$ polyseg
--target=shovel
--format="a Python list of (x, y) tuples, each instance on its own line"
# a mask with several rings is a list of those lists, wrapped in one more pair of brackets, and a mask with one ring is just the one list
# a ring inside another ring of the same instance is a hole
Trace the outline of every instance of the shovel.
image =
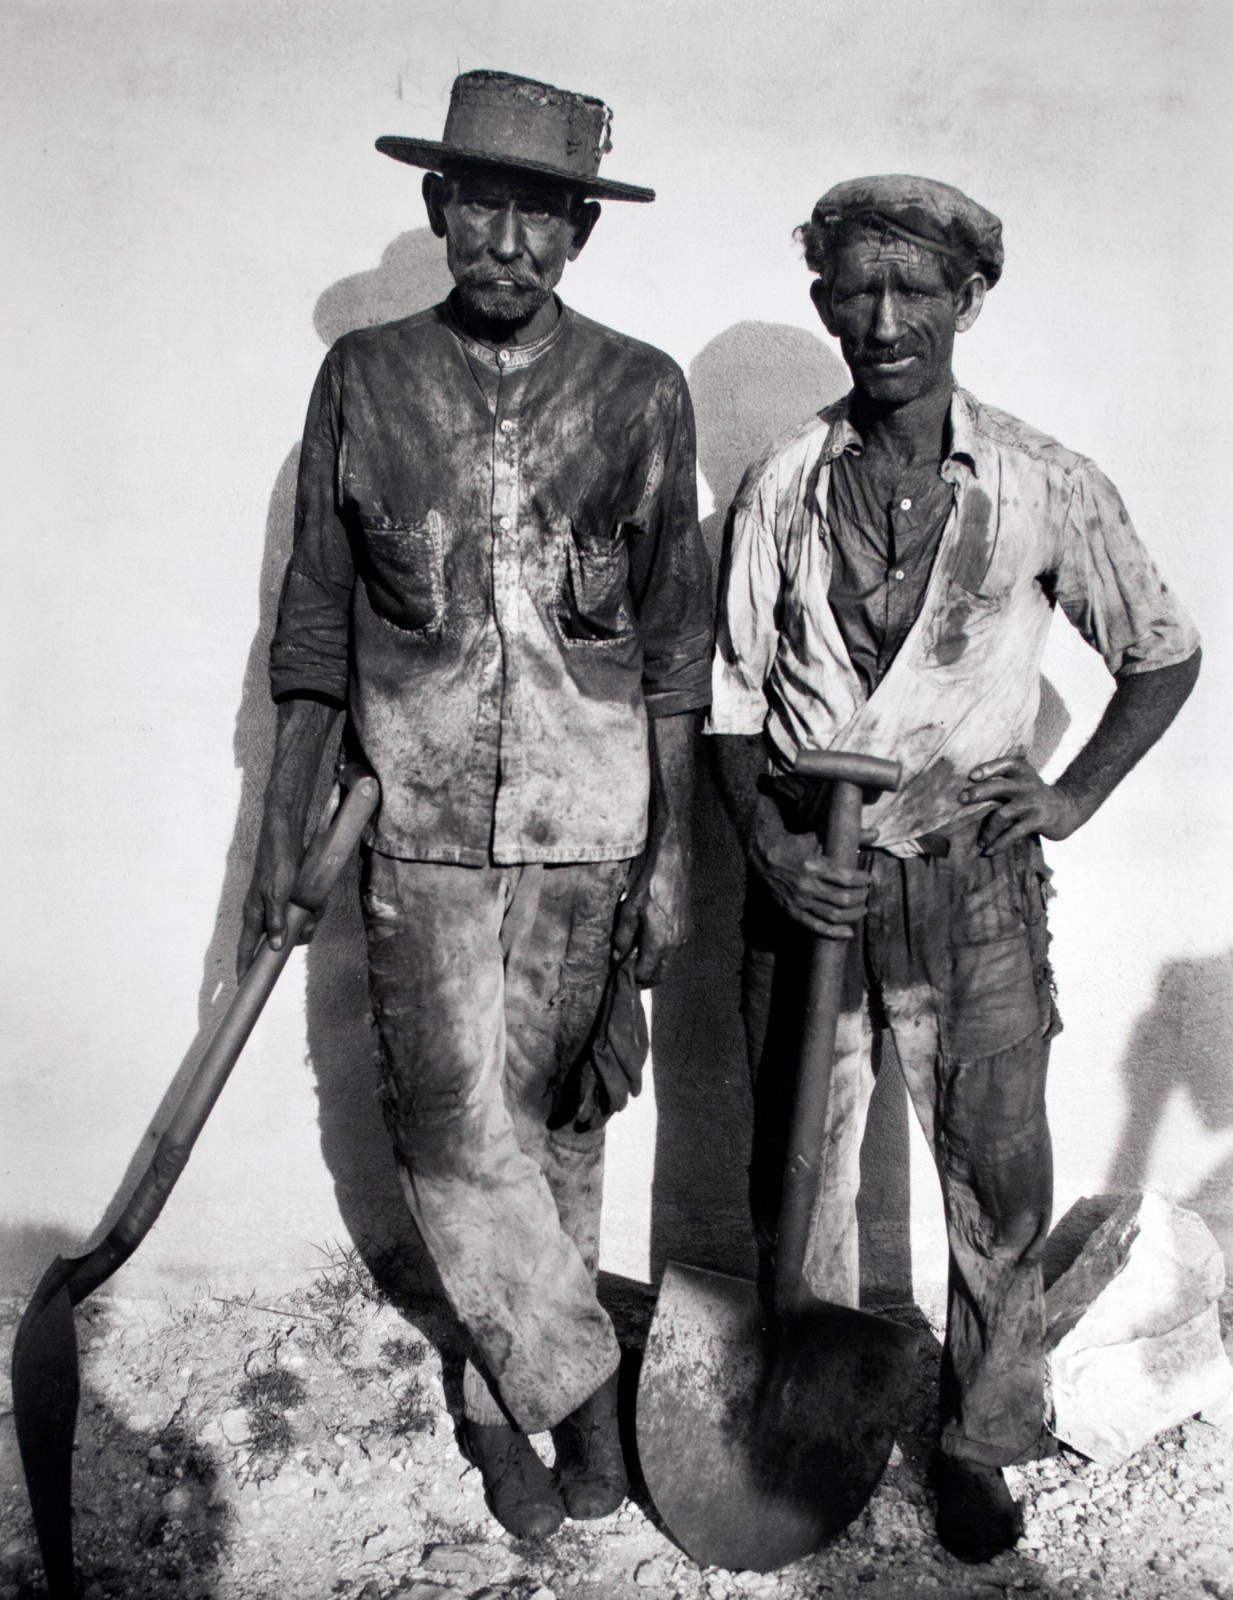
[(79, 1392), (79, 1362), (72, 1309), (108, 1279), (136, 1249), (155, 1222), (256, 1021), (305, 924), (318, 912), (357, 844), (380, 795), (376, 778), (355, 764), (342, 772), (338, 789), (345, 797), (308, 847), (292, 892), (282, 948), (276, 951), (262, 940), (129, 1201), (102, 1242), (80, 1258), (53, 1260), (40, 1281), (18, 1327), (12, 1354), (13, 1409), (18, 1441), (51, 1600), (70, 1600), (74, 1593), (71, 1511), (71, 1466)]
[[(827, 1108), (848, 940), (817, 938), (814, 942), (800, 1061), (781, 1202), (770, 1315), (754, 1282), (669, 1262), (646, 1344), (637, 1403), (637, 1445), (645, 1483), (672, 1536), (696, 1562), (734, 1570), (773, 1571), (815, 1550), (843, 1529), (869, 1500), (888, 1462), (896, 1423), (916, 1364), (919, 1335), (878, 1316), (816, 1299), (805, 1282), (804, 1269), (827, 1129)], [(893, 790), (900, 784), (899, 763), (851, 753), (806, 751), (798, 756), (795, 773), (833, 783), (825, 844), (827, 856), (843, 866), (857, 865), (862, 789)]]

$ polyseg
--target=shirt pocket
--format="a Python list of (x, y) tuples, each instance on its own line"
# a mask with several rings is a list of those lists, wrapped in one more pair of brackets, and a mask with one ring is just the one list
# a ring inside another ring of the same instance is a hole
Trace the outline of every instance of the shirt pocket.
[(371, 607), (382, 620), (406, 633), (424, 633), (441, 624), (444, 602), (443, 565), (443, 520), (439, 512), (430, 510), (423, 522), (405, 523), (361, 517), (362, 550), (361, 573)]
[(634, 633), (634, 621), (628, 599), (629, 561), (624, 539), (619, 533), (598, 538), (581, 535), (574, 529), (564, 541), (556, 610), (558, 627), (567, 644), (596, 645), (628, 641)]
[(926, 630), (926, 649), (931, 665), (963, 671), (968, 658), (978, 666), (981, 662), (981, 652), (973, 650), (985, 641), (1004, 614), (1009, 601), (1010, 586), (977, 592), (965, 587), (954, 578), (947, 576), (937, 602), (931, 609)]

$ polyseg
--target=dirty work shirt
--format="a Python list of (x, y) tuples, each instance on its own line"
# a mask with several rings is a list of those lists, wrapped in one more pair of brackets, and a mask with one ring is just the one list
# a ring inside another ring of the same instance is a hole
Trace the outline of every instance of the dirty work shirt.
[(844, 452), (862, 449), (844, 397), (775, 446), (745, 475), (731, 512), (708, 732), (767, 735), (773, 763), (787, 771), (801, 748), (839, 748), (901, 760), (905, 782), (862, 813), (876, 845), (895, 854), (913, 854), (917, 835), (945, 832), (974, 811), (956, 799), (971, 769), (980, 762), (1027, 752), (1038, 707), (1040, 663), (1054, 607), (1058, 605), (1114, 673), (1135, 673), (1181, 663), (1198, 647), (1194, 625), (1157, 573), (1135, 533), (1115, 488), (1093, 464), (1040, 432), (956, 388), (949, 415), (949, 451), (939, 470), (954, 494), (920, 609), (874, 693), (866, 691), (827, 600), (835, 557), (827, 511), (833, 465)]
[(301, 455), (293, 549), (270, 656), (274, 697), (314, 693), (348, 705), (352, 730), (381, 783), (382, 803), (371, 841), (380, 852), (409, 859), (467, 864), (619, 860), (636, 854), (645, 841), (649, 787), (646, 718), (699, 709), (709, 700), (711, 638), (709, 568), (697, 524), (693, 421), (683, 374), (666, 355), (563, 308), (551, 333), (534, 344), (493, 351), (464, 335), (448, 301), (406, 320), (346, 335), (327, 355), (311, 399)]

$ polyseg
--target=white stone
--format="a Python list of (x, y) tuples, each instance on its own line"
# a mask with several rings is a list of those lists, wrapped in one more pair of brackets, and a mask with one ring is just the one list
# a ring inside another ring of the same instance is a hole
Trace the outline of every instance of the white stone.
[(183, 1486), (177, 1486), (163, 1495), (161, 1502), (162, 1508), (169, 1516), (178, 1518), (183, 1516), (192, 1508), (193, 1498), (191, 1491)]
[(1061, 1440), (1108, 1468), (1120, 1464), (1161, 1431), (1222, 1400), (1233, 1386), (1233, 1370), (1221, 1344), (1216, 1303), (1224, 1287), (1223, 1259), (1218, 1245), (1199, 1216), (1153, 1194), (1129, 1197), (1094, 1234), (1069, 1270), (1051, 1287), (1047, 1299), (1047, 1358), (1054, 1414), (1051, 1427)]
[(219, 1420), (223, 1437), (231, 1444), (241, 1444), (251, 1439), (251, 1426), (247, 1412), (242, 1408), (234, 1408), (224, 1413)]

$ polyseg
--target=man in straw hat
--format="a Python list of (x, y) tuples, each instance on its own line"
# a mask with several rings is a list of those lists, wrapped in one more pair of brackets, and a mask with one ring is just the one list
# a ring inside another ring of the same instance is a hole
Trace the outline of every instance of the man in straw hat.
[[(377, 771), (382, 799), (362, 871), (372, 997), (381, 1043), (384, 1108), (409, 1206), (475, 1351), (465, 1373), (465, 1440), (498, 1518), (511, 1533), (544, 1536), (568, 1516), (597, 1517), (617, 1509), (627, 1487), (616, 1423), (617, 1338), (595, 1294), (604, 1114), (629, 1092), (610, 1072), (588, 1088), (570, 1081), (616, 971), (627, 1031), (642, 1021), (635, 984), (653, 984), (684, 935), (688, 792), (696, 714), (709, 700), (710, 578), (697, 524), (693, 421), (682, 372), (661, 352), (573, 313), (553, 293), (565, 267), (587, 244), (604, 198), (650, 202), (654, 191), (598, 177), (612, 118), (601, 101), (505, 73), (479, 70), (455, 80), (443, 140), (382, 137), (379, 150), (420, 168), (430, 226), (444, 242), (455, 289), (444, 303), (405, 320), (348, 334), (327, 355), (309, 406), (300, 463), (294, 538), (270, 660), (278, 733), (239, 960), (246, 963), (261, 933), (277, 944), (317, 774), (338, 709), (346, 707), (346, 738)], [(550, 1474), (526, 1435), (552, 1428), (556, 1475)]]
[[(935, 1482), (939, 1538), (962, 1559), (985, 1560), (1016, 1541), (1022, 1522), (1000, 1469), (1043, 1448), (1043, 1302), (1040, 1261), (1051, 1209), (1051, 1158), (1044, 1097), (1049, 1040), (1058, 1031), (1044, 917), (1049, 884), (1039, 838), (1064, 839), (1084, 822), (1169, 725), (1193, 685), (1200, 659), (1194, 627), (1154, 570), (1113, 487), (1091, 462), (954, 386), (954, 336), (972, 327), (1003, 266), (999, 219), (948, 184), (895, 174), (840, 183), (821, 198), (801, 231), (816, 309), (851, 370), (852, 392), (773, 446), (747, 473), (731, 510), (709, 731), (749, 861), (744, 1004), (757, 1107), (752, 1202), (762, 1247), (772, 1252), (784, 1132), (811, 935), (850, 941), (845, 1004), (838, 1028), (826, 1152), (808, 1274), (821, 1297), (856, 1304), (859, 1284), (855, 1206), (864, 1120), (879, 1061), (897, 1058), (934, 1155), (944, 1195), (951, 1254)], [(1116, 687), (1097, 729), (1056, 783), (1045, 783), (1030, 761), (1042, 650), (1056, 606), (1104, 658)], [(832, 866), (800, 813), (788, 774), (799, 749), (835, 747), (900, 760), (903, 784), (866, 807), (861, 870)]]

